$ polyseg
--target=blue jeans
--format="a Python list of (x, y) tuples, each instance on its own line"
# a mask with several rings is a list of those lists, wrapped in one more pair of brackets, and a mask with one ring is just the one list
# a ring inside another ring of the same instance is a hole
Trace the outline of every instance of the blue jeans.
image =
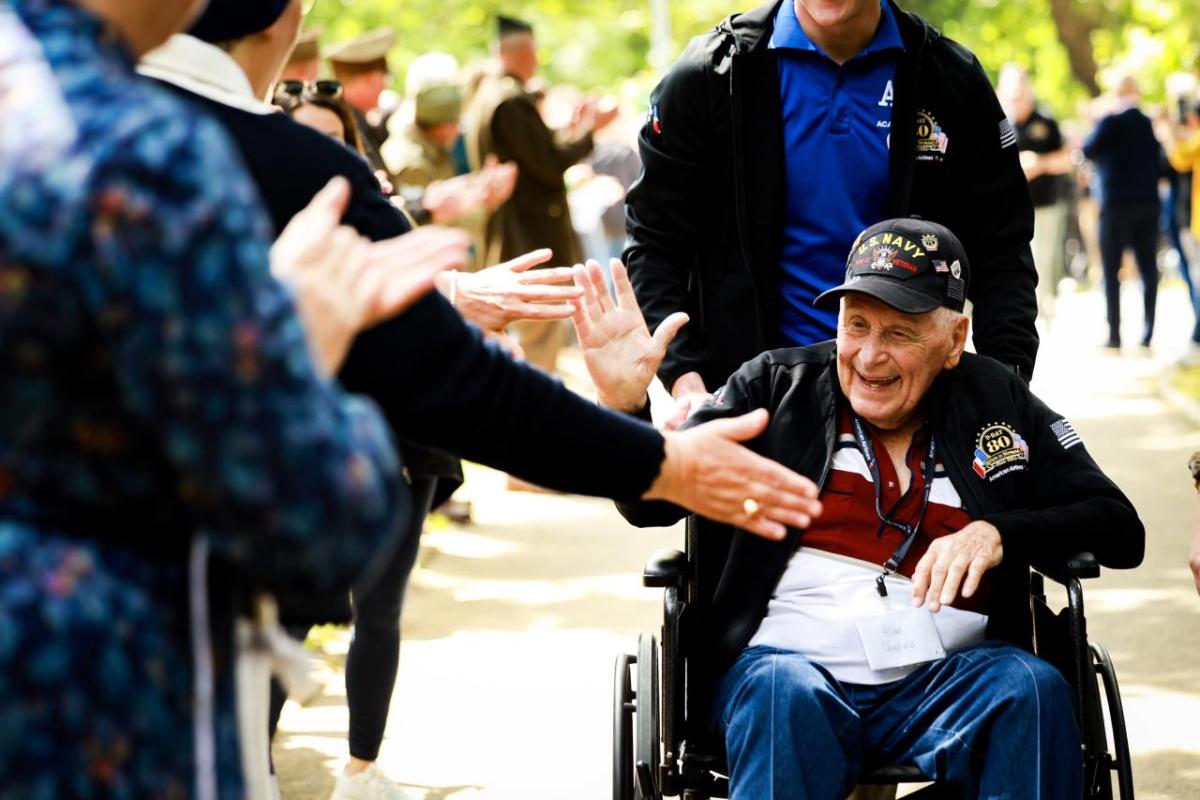
[(1003, 643), (985, 642), (921, 667), (902, 680), (879, 686), (845, 685), (798, 653), (762, 646), (747, 648), (719, 684), (713, 713), (724, 733), (730, 772), (730, 800), (842, 800), (853, 790), (862, 772), (888, 765), (914, 764), (933, 779), (954, 786), (966, 798), (1010, 798), (1058, 800), (1083, 797), (1081, 746), (1070, 687), (1055, 668), (1027, 652)]

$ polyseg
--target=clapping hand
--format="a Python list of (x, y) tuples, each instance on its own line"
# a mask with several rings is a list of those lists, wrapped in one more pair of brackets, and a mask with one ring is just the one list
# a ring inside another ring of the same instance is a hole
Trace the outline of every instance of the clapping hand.
[(446, 271), (460, 269), (467, 264), (471, 244), (469, 235), (461, 230), (434, 226), (426, 226), (395, 238), (370, 244), (357, 292), (362, 328), (369, 327), (401, 313), (433, 289), (436, 276)]
[(509, 199), (515, 187), (517, 168), (514, 163), (501, 163), (492, 155), (480, 171), (435, 182), (426, 187), (421, 199), (421, 205), (430, 213), (433, 224), (449, 224), (458, 222), (475, 212), (481, 210), (491, 213)]
[(484, 206), (488, 213), (493, 213), (510, 198), (514, 190), (519, 171), (515, 162), (507, 162), (501, 163), (495, 155), (489, 155), (480, 174), (480, 179), (485, 188), (485, 195)]
[(600, 266), (595, 260), (574, 268), (575, 285), (582, 293), (572, 317), (588, 371), (596, 387), (600, 404), (613, 409), (633, 413), (644, 407), (647, 401), (647, 391), (664, 357), (669, 344), (688, 319), (686, 313), (678, 312), (666, 318), (651, 336), (639, 307), (625, 268), (618, 259), (610, 261), (616, 296), (615, 302), (609, 292)]
[(470, 240), (462, 232), (432, 227), (385, 242), (371, 243), (349, 227), (339, 224), (351, 194), (346, 180), (336, 177), (290, 222), (271, 249), (271, 272), (293, 290), (297, 311), (305, 328), (316, 365), (326, 376), (336, 373), (356, 333), (403, 311), (432, 288), (436, 273), (465, 265)]
[(484, 206), (488, 198), (487, 186), (478, 174), (466, 174), (431, 183), (425, 189), (421, 197), (421, 206), (430, 213), (432, 224), (452, 224)]

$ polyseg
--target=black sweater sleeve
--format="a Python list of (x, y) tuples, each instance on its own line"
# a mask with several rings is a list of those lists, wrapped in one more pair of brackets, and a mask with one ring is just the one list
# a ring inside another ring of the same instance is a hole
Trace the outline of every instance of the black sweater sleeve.
[(974, 304), (973, 338), (979, 353), (1016, 368), (1027, 381), (1032, 376), (1039, 344), (1035, 321), (1037, 314), (1036, 288), (1038, 279), (1030, 247), (1034, 215), (1028, 185), (1020, 165), (1017, 147), (999, 134), (1005, 117), (982, 66), (972, 57), (973, 97), (972, 140), (965, 145), (969, 151), (962, 168), (961, 193), (956, 201), (960, 213), (954, 228), (971, 258), (969, 297)]
[(650, 330), (655, 330), (670, 314), (680, 311), (692, 311), (693, 323), (684, 327), (672, 341), (658, 372), (668, 392), (681, 375), (702, 369), (706, 348), (700, 318), (689, 299), (689, 287), (693, 285), (692, 271), (699, 243), (703, 240), (700, 220), (706, 218), (701, 208), (710, 202), (716, 166), (712, 162), (710, 106), (707, 87), (707, 64), (716, 37), (697, 37), (656, 88), (651, 99), (652, 114), (638, 137), (643, 172), (627, 193), (626, 218), (629, 240), (623, 256), (638, 302)]
[(663, 437), (649, 425), (603, 409), (579, 397), (540, 371), (513, 361), (495, 347), (485, 344), (477, 330), (468, 326), (441, 296), (433, 292), (407, 312), (358, 336), (340, 373), (341, 380), (376, 399), (398, 434), (510, 473), (537, 484), (568, 492), (627, 500), (639, 498), (657, 477), (665, 454)]

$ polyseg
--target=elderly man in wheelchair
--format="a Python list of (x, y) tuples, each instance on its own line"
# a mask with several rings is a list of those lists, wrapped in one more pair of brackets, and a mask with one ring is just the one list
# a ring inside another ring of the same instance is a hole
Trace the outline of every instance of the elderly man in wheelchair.
[[(712, 666), (709, 725), (725, 742), (731, 799), (845, 798), (869, 769), (904, 763), (966, 797), (1064, 799), (1084, 796), (1084, 780), (1075, 696), (1060, 672), (1027, 650), (1032, 637), (1029, 565), (1089, 550), (1106, 567), (1135, 567), (1143, 557), (1144, 529), (1127, 497), (1100, 471), (1068, 421), (1042, 404), (1015, 373), (996, 361), (964, 352), (970, 322), (963, 312), (970, 277), (965, 250), (949, 229), (924, 221), (899, 218), (866, 229), (851, 250), (844, 283), (817, 298), (818, 305), (840, 303), (837, 340), (808, 347), (770, 351), (747, 363), (684, 424), (689, 426), (764, 409), (771, 415), (767, 429), (747, 445), (814, 480), (820, 496), (808, 519), (763, 525), (773, 503), (771, 486), (743, 500), (745, 527), (759, 534), (728, 530), (703, 629), (690, 631)], [(586, 291), (574, 317), (584, 354), (602, 404), (648, 417), (648, 387), (668, 342), (687, 318), (677, 314), (649, 335), (623, 269), (615, 262), (616, 301), (607, 293), (597, 264), (576, 268), (576, 280)], [(668, 503), (641, 502), (620, 508), (638, 526), (672, 524), (686, 513)]]

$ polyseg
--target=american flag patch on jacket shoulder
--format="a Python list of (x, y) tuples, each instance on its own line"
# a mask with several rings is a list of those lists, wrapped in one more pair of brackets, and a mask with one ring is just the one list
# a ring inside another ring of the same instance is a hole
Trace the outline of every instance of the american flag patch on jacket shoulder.
[(1006, 117), (999, 122), (1000, 144), (1002, 149), (1012, 146), (1017, 144), (1017, 133), (1010, 121)]
[(1051, 424), (1050, 429), (1064, 449), (1069, 449), (1083, 442), (1069, 421), (1064, 418), (1057, 421)]

